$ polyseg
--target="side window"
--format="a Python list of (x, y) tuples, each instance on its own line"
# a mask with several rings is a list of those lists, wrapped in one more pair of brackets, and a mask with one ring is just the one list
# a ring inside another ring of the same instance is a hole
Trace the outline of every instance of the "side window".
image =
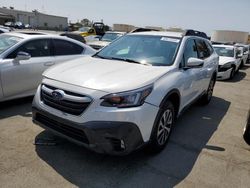
[(58, 39), (54, 39), (56, 40), (53, 40), (54, 46), (54, 52), (56, 56), (63, 55), (72, 55), (81, 54), (83, 52), (84, 48), (74, 43), (67, 41)]
[(193, 41), (195, 40), (188, 40), (185, 47), (183, 55), (183, 58), (180, 65), (181, 67), (185, 67), (185, 66), (187, 62), (190, 57), (198, 58), (198, 56), (195, 42)]
[(206, 42), (207, 47), (209, 51), (209, 56), (213, 54), (214, 50), (212, 46), (209, 42)]
[(205, 59), (210, 56), (210, 53), (208, 48), (204, 40), (199, 39), (197, 40), (196, 41), (197, 49), (198, 53), (198, 57), (201, 59)]
[(51, 47), (50, 40), (48, 39), (37, 39), (39, 40), (34, 40), (27, 42), (19, 47), (5, 58), (10, 59), (15, 59), (19, 51), (28, 53), (32, 56), (30, 57), (42, 57), (51, 56)]

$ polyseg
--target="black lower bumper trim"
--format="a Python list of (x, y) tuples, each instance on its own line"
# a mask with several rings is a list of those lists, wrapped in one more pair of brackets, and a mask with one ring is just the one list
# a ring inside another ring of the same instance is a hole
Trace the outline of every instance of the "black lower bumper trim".
[(79, 144), (81, 144), (99, 153), (104, 153), (116, 155), (124, 155), (129, 153), (137, 149), (144, 144), (140, 131), (137, 125), (133, 123), (129, 122), (122, 122), (100, 121), (94, 121), (83, 123), (78, 123), (70, 121), (60, 118), (40, 109), (34, 107), (32, 108), (33, 116), (33, 122), (39, 125), (45, 129), (49, 130)]

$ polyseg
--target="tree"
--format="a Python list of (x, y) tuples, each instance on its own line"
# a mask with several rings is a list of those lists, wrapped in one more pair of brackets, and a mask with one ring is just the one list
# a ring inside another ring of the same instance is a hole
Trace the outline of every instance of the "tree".
[(81, 24), (86, 27), (91, 27), (92, 25), (92, 23), (89, 19), (85, 18), (81, 20)]

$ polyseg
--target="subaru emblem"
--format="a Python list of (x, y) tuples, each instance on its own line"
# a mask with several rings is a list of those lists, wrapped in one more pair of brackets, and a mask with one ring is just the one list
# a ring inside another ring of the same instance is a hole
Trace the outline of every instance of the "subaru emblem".
[(52, 95), (53, 99), (58, 101), (63, 100), (65, 94), (64, 91), (60, 90), (54, 90), (52, 93)]

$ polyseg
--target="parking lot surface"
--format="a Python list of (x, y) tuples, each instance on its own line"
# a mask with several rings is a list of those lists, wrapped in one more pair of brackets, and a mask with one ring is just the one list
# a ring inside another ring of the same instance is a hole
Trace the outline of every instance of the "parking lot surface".
[[(33, 124), (31, 119), (31, 106), (32, 98), (21, 99), (8, 102), (0, 103), (0, 187), (117, 187), (222, 187), (250, 187), (250, 146), (244, 143), (242, 136), (243, 128), (246, 122), (250, 103), (250, 68), (246, 67), (231, 81), (217, 82), (212, 101), (208, 106), (194, 105), (185, 112), (178, 120), (173, 131), (168, 145), (162, 152), (156, 155), (150, 155), (145, 151), (138, 151), (128, 156), (119, 157), (97, 154), (79, 146), (57, 137)], [(50, 139), (57, 145), (34, 145), (34, 139)]]

